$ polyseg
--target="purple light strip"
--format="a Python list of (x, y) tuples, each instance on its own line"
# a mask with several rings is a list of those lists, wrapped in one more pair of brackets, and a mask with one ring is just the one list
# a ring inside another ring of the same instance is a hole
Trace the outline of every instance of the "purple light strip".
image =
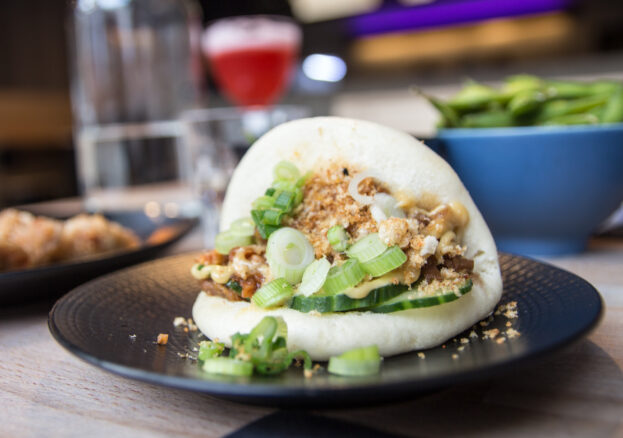
[(397, 9), (387, 9), (347, 19), (346, 23), (351, 33), (356, 36), (360, 36), (409, 30), (420, 30), (458, 24), (464, 24), (478, 22), (486, 19), (517, 16), (556, 11), (570, 6), (571, 0), (459, 0), (457, 1), (439, 1), (433, 4)]

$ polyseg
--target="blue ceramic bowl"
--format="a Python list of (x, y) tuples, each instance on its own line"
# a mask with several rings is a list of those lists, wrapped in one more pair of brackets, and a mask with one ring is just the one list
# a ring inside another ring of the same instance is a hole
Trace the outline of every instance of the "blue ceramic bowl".
[(444, 129), (437, 134), (442, 154), (459, 175), (488, 223), (500, 250), (514, 253), (550, 255), (578, 252), (584, 249), (589, 236), (604, 219), (618, 207), (623, 199), (623, 123), (613, 125), (499, 128), (483, 129)]

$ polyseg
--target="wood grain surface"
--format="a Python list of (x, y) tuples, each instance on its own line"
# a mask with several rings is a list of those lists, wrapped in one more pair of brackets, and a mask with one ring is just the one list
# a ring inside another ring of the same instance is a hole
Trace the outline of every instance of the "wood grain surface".
[[(520, 436), (623, 437), (623, 337), (623, 241), (610, 240), (594, 241), (585, 254), (546, 260), (588, 279), (600, 290), (606, 304), (605, 316), (598, 328), (587, 338), (548, 359), (500, 378), (452, 388), (407, 402), (366, 408), (318, 411), (313, 413), (399, 435), (412, 436)], [(52, 339), (47, 328), (47, 313), (52, 303), (37, 303), (26, 306), (0, 309), (0, 437), (35, 437), (78, 436), (101, 437), (162, 437), (166, 436), (213, 437), (223, 436), (271, 413), (274, 409), (236, 404), (193, 393), (149, 385), (115, 376), (88, 365), (67, 352)], [(172, 252), (195, 249), (201, 237), (194, 233), (176, 246)]]

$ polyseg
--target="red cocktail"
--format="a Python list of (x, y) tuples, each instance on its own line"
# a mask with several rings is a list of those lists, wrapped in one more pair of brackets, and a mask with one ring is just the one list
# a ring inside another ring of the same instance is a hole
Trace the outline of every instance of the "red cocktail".
[(218, 21), (207, 29), (203, 42), (203, 49), (211, 64), (215, 79), (222, 90), (232, 101), (241, 106), (264, 106), (274, 103), (283, 93), (291, 77), (301, 38), (298, 26), (293, 21), (284, 18), (259, 16), (257, 17), (237, 17)]

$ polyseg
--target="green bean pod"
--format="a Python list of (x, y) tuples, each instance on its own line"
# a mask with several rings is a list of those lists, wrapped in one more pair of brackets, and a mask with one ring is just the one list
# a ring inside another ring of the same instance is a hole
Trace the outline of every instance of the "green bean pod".
[(576, 99), (592, 95), (596, 92), (591, 88), (591, 84), (574, 81), (553, 81), (551, 80), (546, 82), (546, 90), (548, 95), (553, 98), (560, 99)]
[(615, 123), (623, 121), (623, 86), (619, 85), (615, 92), (611, 95), (606, 104), (601, 115), (600, 120), (603, 123)]
[(537, 122), (542, 123), (561, 116), (584, 113), (596, 107), (598, 107), (604, 104), (608, 101), (608, 95), (599, 95), (597, 96), (591, 96), (570, 100), (553, 100), (544, 103), (537, 118)]
[(542, 123), (544, 125), (570, 125), (593, 124), (599, 124), (599, 119), (596, 115), (589, 113), (580, 113), (578, 114), (570, 114), (554, 117)]
[(544, 86), (542, 79), (531, 75), (515, 75), (506, 79), (504, 85), (501, 90), (500, 99), (501, 102), (508, 102), (513, 99), (517, 95), (526, 92), (530, 92), (542, 90)]
[(458, 112), (468, 112), (481, 109), (490, 103), (496, 101), (499, 97), (497, 91), (492, 88), (472, 81), (468, 83), (451, 99), (447, 103), (452, 109)]
[(513, 117), (517, 118), (534, 112), (541, 107), (546, 98), (545, 94), (538, 90), (528, 90), (517, 93), (514, 97), (512, 97), (508, 103), (508, 109)]
[(484, 112), (467, 114), (463, 116), (460, 126), (466, 128), (489, 128), (496, 127), (513, 126), (515, 125), (515, 121), (510, 113), (506, 111), (494, 110), (496, 111), (488, 111)]

